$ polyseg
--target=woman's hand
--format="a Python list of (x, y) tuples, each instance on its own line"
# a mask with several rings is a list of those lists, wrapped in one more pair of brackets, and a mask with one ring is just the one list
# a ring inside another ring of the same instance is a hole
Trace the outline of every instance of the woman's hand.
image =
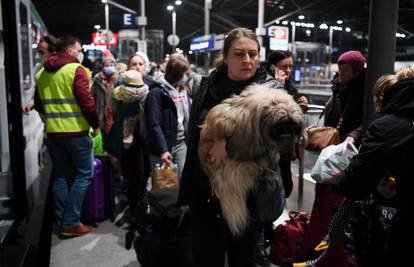
[(302, 110), (302, 111), (306, 111), (308, 107), (309, 102), (308, 101), (307, 97), (305, 96), (301, 96), (297, 101)]
[(215, 140), (213, 145), (209, 151), (208, 154), (210, 157), (211, 162), (214, 168), (218, 169), (223, 161), (227, 160), (228, 157), (226, 149), (226, 140), (224, 139), (218, 139), (220, 140)]
[(346, 137), (345, 141), (348, 145), (347, 145), (347, 149), (352, 150), (352, 146), (349, 145), (350, 144), (356, 145), (355, 144), (355, 139), (351, 136), (347, 136), (347, 139)]
[(282, 70), (276, 67), (275, 70), (275, 79), (281, 83), (283, 85), (285, 85), (287, 78), (287, 74)]
[(163, 153), (160, 157), (162, 163), (164, 163), (168, 164), (172, 163), (173, 158), (170, 152), (168, 151), (167, 151)]

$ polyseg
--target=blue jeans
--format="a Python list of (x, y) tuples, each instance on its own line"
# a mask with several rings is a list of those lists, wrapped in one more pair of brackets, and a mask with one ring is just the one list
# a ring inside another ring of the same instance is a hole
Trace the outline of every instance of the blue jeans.
[[(92, 142), (91, 137), (87, 136), (67, 138), (59, 140), (48, 140), (47, 143), (48, 150), (52, 160), (53, 166), (53, 186), (54, 208), (54, 214), (56, 222), (59, 227), (74, 227), (80, 224), (80, 215), (81, 209), (85, 195), (93, 175), (93, 161)], [(72, 186), (69, 189), (69, 181), (73, 180)]]

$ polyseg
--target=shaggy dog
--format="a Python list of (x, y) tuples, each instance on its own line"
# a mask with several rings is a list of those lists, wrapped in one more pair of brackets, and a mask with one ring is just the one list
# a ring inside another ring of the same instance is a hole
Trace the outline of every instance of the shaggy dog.
[[(227, 99), (210, 110), (205, 121), (201, 127), (199, 146), (199, 156), (202, 167), (209, 178), (212, 190), (219, 200), (224, 218), (234, 236), (239, 235), (249, 223), (250, 217), (246, 203), (249, 193), (257, 191), (258, 183), (263, 180), (269, 187), (282, 186), (278, 167), (279, 155), (290, 150), (294, 142), (299, 141), (300, 137), (304, 136), (304, 117), (300, 108), (289, 94), (282, 90), (274, 89), (264, 85), (251, 85), (240, 94)], [(217, 170), (213, 165), (209, 153), (215, 140), (226, 140), (227, 159), (222, 162)]]

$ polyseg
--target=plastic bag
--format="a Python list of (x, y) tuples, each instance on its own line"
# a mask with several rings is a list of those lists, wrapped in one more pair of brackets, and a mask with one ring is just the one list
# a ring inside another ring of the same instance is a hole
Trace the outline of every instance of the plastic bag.
[(351, 143), (345, 141), (337, 145), (333, 145), (329, 146), (322, 150), (311, 172), (311, 176), (316, 182), (324, 184), (333, 184), (337, 182), (334, 175), (343, 171), (348, 165), (352, 157), (359, 153), (355, 146)]
[(93, 130), (94, 129), (90, 128), (89, 133), (92, 139), (93, 145), (93, 151), (95, 156), (102, 156), (104, 155), (103, 140), (102, 135), (100, 130), (97, 136), (93, 137), (92, 136)]

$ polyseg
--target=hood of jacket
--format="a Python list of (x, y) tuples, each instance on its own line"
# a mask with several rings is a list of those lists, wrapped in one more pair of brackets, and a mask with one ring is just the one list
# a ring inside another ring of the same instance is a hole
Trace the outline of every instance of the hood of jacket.
[(44, 65), (45, 70), (49, 72), (55, 72), (59, 70), (60, 68), (66, 64), (71, 63), (78, 63), (77, 59), (73, 56), (61, 52), (57, 52), (50, 55), (45, 62)]
[(410, 118), (414, 118), (414, 78), (408, 78), (402, 80), (398, 82), (384, 94), (383, 99), (382, 105), (381, 114), (393, 114)]

